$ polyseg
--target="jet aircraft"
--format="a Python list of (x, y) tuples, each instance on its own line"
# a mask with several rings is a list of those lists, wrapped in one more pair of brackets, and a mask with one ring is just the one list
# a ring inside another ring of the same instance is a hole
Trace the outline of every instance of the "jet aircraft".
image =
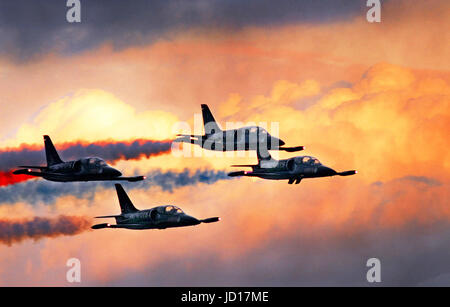
[(281, 150), (291, 152), (300, 151), (304, 149), (304, 146), (290, 147), (282, 147), (286, 143), (283, 141), (270, 135), (264, 128), (256, 126), (250, 126), (229, 130), (222, 130), (217, 123), (212, 114), (209, 108), (206, 104), (201, 104), (205, 135), (195, 135), (177, 134), (178, 138), (173, 141), (194, 144), (196, 144), (205, 149), (216, 151), (226, 151), (255, 150), (258, 148), (263, 148), (269, 150)]
[(140, 210), (136, 209), (123, 188), (120, 184), (115, 184), (121, 210), (121, 215), (99, 216), (95, 218), (116, 218), (116, 225), (105, 223), (94, 225), (91, 227), (92, 229), (111, 228), (121, 228), (137, 230), (150, 229), (162, 229), (174, 227), (192, 226), (202, 223), (210, 223), (219, 221), (221, 218), (215, 217), (199, 220), (186, 214), (178, 207), (170, 205), (160, 206), (144, 210)]
[(144, 180), (146, 176), (123, 177), (121, 172), (107, 165), (107, 164), (103, 159), (95, 157), (83, 158), (78, 160), (65, 162), (61, 160), (49, 136), (45, 134), (44, 139), (47, 166), (18, 166), (22, 168), (13, 172), (13, 174), (24, 174), (39, 177), (41, 177), (50, 181), (62, 182), (85, 181), (93, 181), (124, 180), (132, 182)]
[(254, 165), (231, 165), (234, 167), (251, 167), (253, 171), (238, 171), (229, 173), (228, 176), (233, 177), (239, 176), (258, 177), (263, 179), (278, 180), (288, 180), (288, 184), (299, 184), (303, 178), (312, 178), (333, 176), (337, 175), (342, 176), (347, 176), (356, 174), (357, 170), (351, 170), (342, 172), (338, 172), (320, 163), (318, 159), (310, 156), (300, 156), (282, 160), (276, 160), (272, 158), (268, 152), (264, 154), (264, 158), (257, 150), (258, 164)]

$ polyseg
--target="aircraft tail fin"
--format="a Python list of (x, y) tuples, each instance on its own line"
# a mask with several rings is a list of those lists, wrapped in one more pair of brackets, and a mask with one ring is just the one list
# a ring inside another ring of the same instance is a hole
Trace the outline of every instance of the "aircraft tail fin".
[(135, 208), (133, 204), (123, 188), (121, 184), (115, 184), (116, 189), (122, 214), (125, 213), (131, 213), (139, 211), (139, 210)]
[(48, 135), (44, 135), (45, 152), (46, 154), (47, 166), (50, 166), (56, 164), (63, 163), (63, 162), (59, 156), (49, 136)]
[(206, 104), (202, 104), (201, 106), (203, 119), (205, 131), (205, 134), (208, 135), (213, 134), (217, 132), (222, 131), (213, 116), (209, 108)]
[(258, 161), (258, 165), (260, 165), (262, 161), (269, 161), (274, 160), (267, 149), (261, 149), (258, 145), (257, 151), (256, 149)]

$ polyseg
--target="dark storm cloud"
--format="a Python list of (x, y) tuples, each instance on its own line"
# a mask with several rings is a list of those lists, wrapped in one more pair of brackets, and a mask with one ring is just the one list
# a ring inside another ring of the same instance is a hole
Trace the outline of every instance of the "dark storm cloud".
[(399, 179), (400, 180), (410, 181), (414, 182), (428, 184), (426, 185), (433, 186), (440, 186), (442, 183), (436, 179), (428, 177), (422, 176), (415, 176), (409, 175), (411, 176), (406, 176)]
[[(404, 227), (396, 229), (361, 229), (352, 233), (332, 228), (310, 230), (307, 225), (299, 225), (288, 235), (283, 234), (270, 240), (266, 239), (259, 247), (242, 253), (235, 257), (224, 257), (213, 249), (199, 253), (194, 250), (172, 258), (165, 257), (162, 263), (156, 263), (147, 269), (132, 270), (103, 285), (114, 286), (152, 285), (165, 286), (375, 286), (406, 286), (429, 285), (450, 286), (450, 224), (446, 221), (439, 221), (429, 226), (419, 225), (413, 222)], [(366, 275), (369, 269), (366, 265), (369, 258), (378, 258), (381, 263), (381, 284), (367, 282)], [(235, 244), (242, 244), (237, 237)]]
[(171, 31), (176, 31), (199, 27), (208, 29), (235, 30), (248, 26), (269, 26), (289, 23), (306, 22), (310, 23), (334, 21), (340, 19), (350, 18), (356, 14), (364, 14), (365, 0), (251, 0), (247, 1), (235, 0), (194, 0), (190, 1), (178, 0), (135, 0), (131, 1), (115, 0), (81, 0), (81, 23), (69, 24), (66, 20), (67, 9), (65, 0), (32, 1), (28, 0), (0, 0), (0, 53), (5, 53), (19, 59), (26, 59), (50, 51), (55, 51), (70, 54), (93, 48), (105, 42), (112, 42), (115, 47), (120, 48), (132, 45), (146, 44), (156, 39), (163, 38)]
[[(33, 180), (3, 187), (0, 187), (0, 204), (20, 202), (24, 202), (34, 204), (41, 202), (48, 204), (54, 203), (58, 197), (72, 195), (78, 198), (84, 198), (93, 199), (95, 192), (99, 189), (114, 189), (113, 182), (86, 182), (63, 183), (51, 182), (40, 179), (41, 180)], [(146, 174), (147, 180), (131, 183), (125, 182), (121, 182), (126, 190), (137, 189), (148, 189), (155, 186), (159, 187), (164, 191), (173, 192), (174, 189), (186, 186), (193, 186), (201, 183), (212, 184), (220, 180), (230, 180), (225, 171), (203, 170), (193, 171), (186, 169), (180, 172), (155, 170)]]
[[(249, 245), (243, 230), (252, 224), (237, 225), (232, 223), (232, 215), (222, 214), (223, 221), (215, 227), (221, 227), (230, 234), (218, 239), (212, 238), (209, 243), (210, 248), (199, 251), (194, 248), (184, 252), (182, 256), (165, 257), (159, 262), (151, 263), (145, 268), (124, 271), (122, 275), (101, 285), (110, 286), (154, 285), (161, 286), (378, 286), (413, 286), (430, 285), (450, 286), (450, 223), (446, 214), (445, 183), (440, 185), (430, 184), (436, 179), (406, 176), (406, 177), (387, 181), (381, 185), (386, 191), (380, 190), (380, 186), (370, 186), (374, 200), (380, 192), (384, 196), (374, 201), (378, 206), (364, 214), (365, 219), (363, 223), (354, 212), (342, 223), (325, 222), (317, 225), (301, 219), (300, 215), (307, 213), (313, 221), (321, 218), (312, 211), (298, 211), (299, 221), (286, 230), (286, 225), (274, 225), (262, 239)], [(366, 261), (371, 258), (378, 258), (381, 262), (381, 284), (369, 283), (365, 277), (369, 268)], [(396, 220), (389, 222), (391, 210), (385, 212), (384, 217), (380, 219), (380, 210), (386, 209), (386, 197), (390, 207), (398, 207), (402, 220), (401, 224)], [(416, 186), (417, 180), (425, 187), (403, 207), (405, 200), (400, 194)], [(230, 257), (228, 251), (224, 253), (222, 241), (226, 242), (232, 240), (235, 250)], [(405, 211), (420, 204), (424, 204), (425, 211), (412, 215)], [(195, 246), (197, 239), (194, 234), (181, 245)], [(371, 200), (361, 198), (360, 204), (361, 208), (356, 207), (353, 211), (363, 210)], [(428, 202), (430, 192), (437, 193), (444, 192), (439, 199)], [(280, 208), (279, 215), (286, 214), (281, 204), (273, 203)], [(343, 204), (331, 198), (332, 205), (339, 206)], [(239, 208), (230, 207), (231, 212), (238, 212)], [(171, 248), (177, 249), (177, 242), (172, 242)], [(352, 190), (365, 189), (362, 187), (352, 186)], [(258, 219), (258, 208), (255, 208), (255, 218)], [(299, 200), (298, 207), (307, 200)], [(93, 284), (99, 284), (97, 279)]]
[[(96, 142), (88, 144), (78, 143), (63, 144), (64, 149), (58, 151), (62, 160), (71, 160), (78, 159), (83, 157), (96, 156), (100, 157), (110, 162), (122, 159), (126, 160), (133, 159), (138, 159), (142, 157), (148, 157), (163, 153), (169, 152), (171, 148), (171, 141), (136, 140), (131, 142), (119, 142), (115, 141), (107, 142)], [(45, 152), (43, 148), (32, 148), (24, 147), (17, 149), (8, 149), (0, 150), (0, 171), (7, 171), (17, 167), (19, 165), (45, 165)]]

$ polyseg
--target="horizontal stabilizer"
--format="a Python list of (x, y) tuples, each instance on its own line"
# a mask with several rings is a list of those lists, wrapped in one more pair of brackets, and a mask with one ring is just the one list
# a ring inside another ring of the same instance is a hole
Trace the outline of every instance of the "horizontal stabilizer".
[(108, 215), (106, 216), (98, 216), (94, 218), (113, 218), (122, 216), (120, 215)]
[(247, 164), (242, 164), (244, 165), (231, 165), (231, 167), (255, 167), (259, 165), (255, 164), (257, 165), (253, 164), (251, 165), (249, 164), (245, 165)]
[(306, 148), (303, 146), (297, 146), (295, 147), (280, 147), (279, 150), (282, 150), (288, 152), (295, 152), (304, 150)]
[(201, 220), (200, 221), (200, 222), (205, 223), (210, 223), (217, 222), (221, 220), (219, 217), (211, 217), (213, 218), (209, 218)]
[(98, 229), (107, 228), (111, 226), (111, 224), (107, 223), (103, 223), (101, 224), (97, 224), (90, 227), (93, 229)]
[(237, 172), (232, 172), (228, 174), (228, 176), (233, 177), (242, 176), (246, 175), (246, 172), (244, 171), (235, 171)]
[(43, 166), (17, 166), (21, 168), (38, 169), (43, 170), (48, 168), (44, 166)]
[(341, 176), (346, 176), (353, 175), (357, 174), (357, 171), (355, 170), (349, 170), (351, 171), (347, 171), (336, 173)]
[(22, 175), (39, 176), (43, 176), (44, 174), (45, 173), (33, 171), (29, 169), (20, 169), (13, 171), (14, 176), (15, 175)]

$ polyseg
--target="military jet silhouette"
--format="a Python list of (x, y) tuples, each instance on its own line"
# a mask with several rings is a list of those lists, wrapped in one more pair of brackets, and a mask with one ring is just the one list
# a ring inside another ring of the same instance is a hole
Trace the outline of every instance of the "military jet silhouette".
[(220, 218), (215, 217), (199, 220), (186, 214), (178, 207), (170, 205), (155, 207), (151, 209), (141, 210), (136, 209), (121, 185), (119, 184), (115, 184), (121, 210), (121, 215), (99, 216), (95, 218), (115, 218), (117, 224), (114, 225), (107, 223), (98, 224), (91, 227), (92, 229), (111, 228), (121, 228), (137, 230), (150, 229), (162, 229), (174, 227), (192, 226), (202, 223), (210, 223), (220, 221)]
[[(24, 174), (39, 177), (41, 177), (50, 181), (62, 182), (85, 181), (96, 181), (119, 180), (124, 180), (132, 182), (144, 180), (146, 176), (123, 177), (121, 172), (107, 165), (107, 164), (103, 159), (95, 157), (83, 158), (78, 160), (65, 162), (61, 160), (49, 136), (44, 134), (45, 153), (46, 153), (47, 166), (18, 166), (24, 169), (15, 170), (12, 174)], [(36, 169), (40, 171), (34, 171), (33, 169)]]
[(238, 129), (226, 130), (221, 129), (215, 120), (209, 108), (206, 104), (201, 104), (205, 133), (205, 135), (195, 135), (177, 134), (178, 138), (173, 141), (194, 144), (196, 144), (205, 149), (216, 151), (226, 151), (255, 150), (259, 147), (269, 150), (281, 150), (291, 152), (300, 151), (304, 149), (304, 146), (290, 147), (281, 147), (286, 144), (284, 141), (272, 136), (262, 127), (254, 126), (243, 127)]
[(228, 176), (233, 177), (239, 176), (258, 177), (263, 179), (278, 180), (288, 180), (288, 184), (299, 184), (303, 178), (312, 178), (333, 176), (337, 175), (342, 176), (347, 176), (356, 174), (357, 170), (351, 170), (342, 172), (338, 172), (328, 167), (321, 164), (318, 159), (310, 156), (300, 156), (282, 160), (276, 160), (272, 158), (268, 152), (265, 152), (263, 157), (258, 149), (257, 154), (259, 164), (253, 165), (231, 165), (234, 167), (251, 167), (253, 171), (238, 171), (229, 173)]

